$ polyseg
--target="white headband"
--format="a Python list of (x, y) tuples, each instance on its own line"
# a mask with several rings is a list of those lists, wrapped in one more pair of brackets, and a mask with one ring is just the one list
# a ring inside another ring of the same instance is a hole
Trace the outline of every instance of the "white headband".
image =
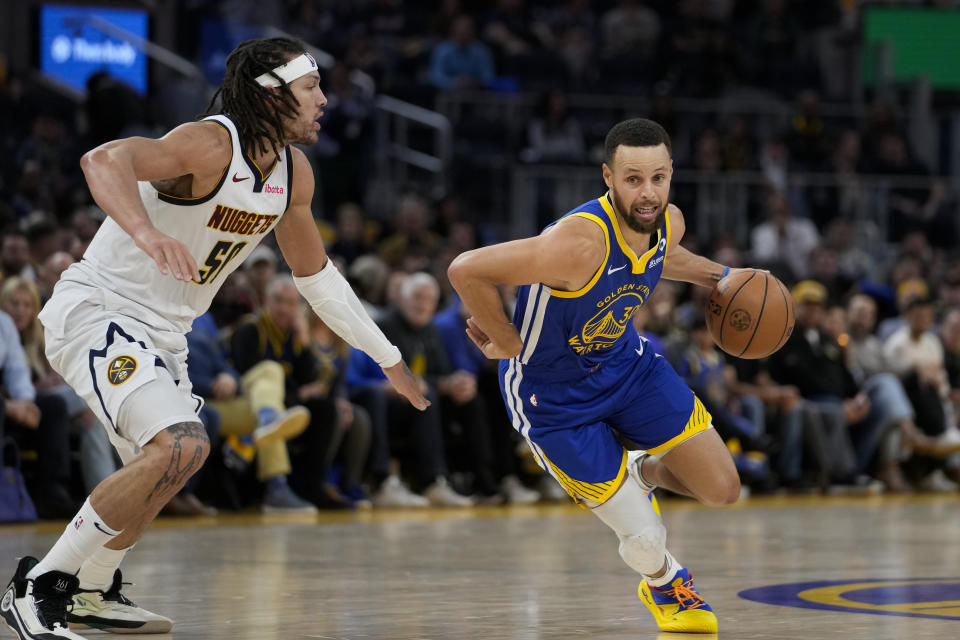
[(306, 52), (282, 65), (275, 67), (272, 71), (260, 75), (254, 80), (260, 85), (266, 87), (277, 87), (282, 84), (271, 74), (275, 74), (287, 84), (309, 73), (318, 69), (316, 61), (310, 54)]

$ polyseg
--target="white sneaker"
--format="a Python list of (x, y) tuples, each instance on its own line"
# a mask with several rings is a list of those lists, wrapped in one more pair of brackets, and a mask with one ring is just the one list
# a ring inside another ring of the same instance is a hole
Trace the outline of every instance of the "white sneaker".
[(423, 496), (413, 493), (396, 475), (389, 475), (372, 498), (373, 507), (378, 508), (423, 508), (429, 506), (429, 500)]
[(431, 506), (450, 507), (470, 507), (474, 506), (474, 502), (470, 497), (464, 496), (454, 491), (447, 481), (445, 477), (438, 477), (424, 492), (424, 496), (428, 499)]
[(271, 421), (256, 428), (253, 433), (254, 442), (259, 446), (269, 445), (275, 442), (290, 440), (301, 434), (309, 425), (310, 413), (308, 409), (302, 406), (294, 406), (276, 414)]
[(71, 599), (79, 587), (79, 579), (74, 575), (57, 571), (48, 572), (30, 580), (25, 576), (38, 562), (36, 558), (27, 556), (21, 559), (16, 571), (0, 601), (0, 618), (20, 640), (84, 640), (81, 636), (70, 631), (67, 626), (67, 610), (71, 605)]
[(956, 492), (960, 486), (946, 476), (942, 469), (936, 469), (922, 480), (918, 486), (922, 491), (947, 493), (945, 492)]
[(949, 428), (935, 438), (933, 438), (933, 442), (937, 456), (942, 457), (946, 457), (955, 453), (960, 452), (960, 430), (953, 428)]
[(532, 504), (537, 502), (541, 499), (541, 495), (538, 491), (525, 487), (516, 476), (508, 475), (503, 478), (501, 485), (501, 489), (510, 504)]
[(116, 633), (155, 634), (167, 633), (173, 628), (173, 621), (161, 615), (150, 612), (138, 606), (120, 593), (123, 584), (120, 569), (115, 571), (111, 587), (106, 591), (78, 591), (73, 597), (73, 605), (66, 617), (71, 629), (84, 629), (89, 628)]

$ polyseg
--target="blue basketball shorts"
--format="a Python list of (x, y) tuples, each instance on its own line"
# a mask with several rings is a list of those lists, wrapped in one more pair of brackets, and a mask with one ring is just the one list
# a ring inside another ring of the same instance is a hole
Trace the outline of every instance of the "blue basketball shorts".
[(627, 451), (621, 437), (651, 454), (662, 453), (710, 427), (711, 417), (699, 400), (666, 360), (648, 353), (641, 357), (624, 361), (617, 370), (606, 368), (573, 382), (552, 383), (540, 382), (524, 376), (524, 367), (515, 360), (501, 360), (500, 373), (501, 390), (514, 427), (527, 439), (540, 465), (558, 480), (568, 493), (602, 503), (615, 493), (626, 476)]

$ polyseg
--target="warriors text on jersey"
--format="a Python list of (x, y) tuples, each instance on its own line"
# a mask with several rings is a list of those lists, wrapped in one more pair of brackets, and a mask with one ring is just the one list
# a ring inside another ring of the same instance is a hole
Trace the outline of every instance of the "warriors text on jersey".
[(287, 147), (266, 177), (242, 150), (236, 127), (227, 115), (218, 115), (205, 119), (209, 126), (222, 126), (230, 135), (232, 152), (231, 159), (213, 190), (206, 195), (186, 198), (163, 193), (149, 182), (139, 182), (140, 195), (151, 222), (158, 230), (184, 243), (197, 263), (201, 277), (200, 282), (183, 282), (160, 272), (152, 258), (137, 247), (133, 239), (111, 218), (107, 218), (91, 242), (81, 261), (63, 272), (61, 282), (105, 290), (110, 305), (157, 328), (187, 333), (195, 317), (205, 312), (217, 291), (230, 273), (236, 269), (269, 231), (274, 228), (290, 203), (293, 173), (291, 152)]

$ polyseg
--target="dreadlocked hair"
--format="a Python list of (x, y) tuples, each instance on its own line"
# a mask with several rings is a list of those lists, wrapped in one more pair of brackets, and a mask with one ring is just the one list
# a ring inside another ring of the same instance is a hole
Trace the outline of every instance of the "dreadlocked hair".
[[(255, 78), (287, 62), (292, 58), (307, 51), (303, 42), (289, 38), (277, 37), (247, 40), (241, 43), (226, 58), (226, 72), (222, 83), (212, 98), (203, 117), (220, 113), (228, 114), (236, 124), (244, 153), (251, 155), (256, 150), (263, 154), (267, 153), (266, 142), (277, 155), (287, 144), (283, 118), (296, 118), (299, 103), (287, 84), (276, 75), (272, 74), (280, 82), (280, 86), (273, 89), (261, 86)], [(219, 97), (221, 104), (219, 111), (214, 106)]]

